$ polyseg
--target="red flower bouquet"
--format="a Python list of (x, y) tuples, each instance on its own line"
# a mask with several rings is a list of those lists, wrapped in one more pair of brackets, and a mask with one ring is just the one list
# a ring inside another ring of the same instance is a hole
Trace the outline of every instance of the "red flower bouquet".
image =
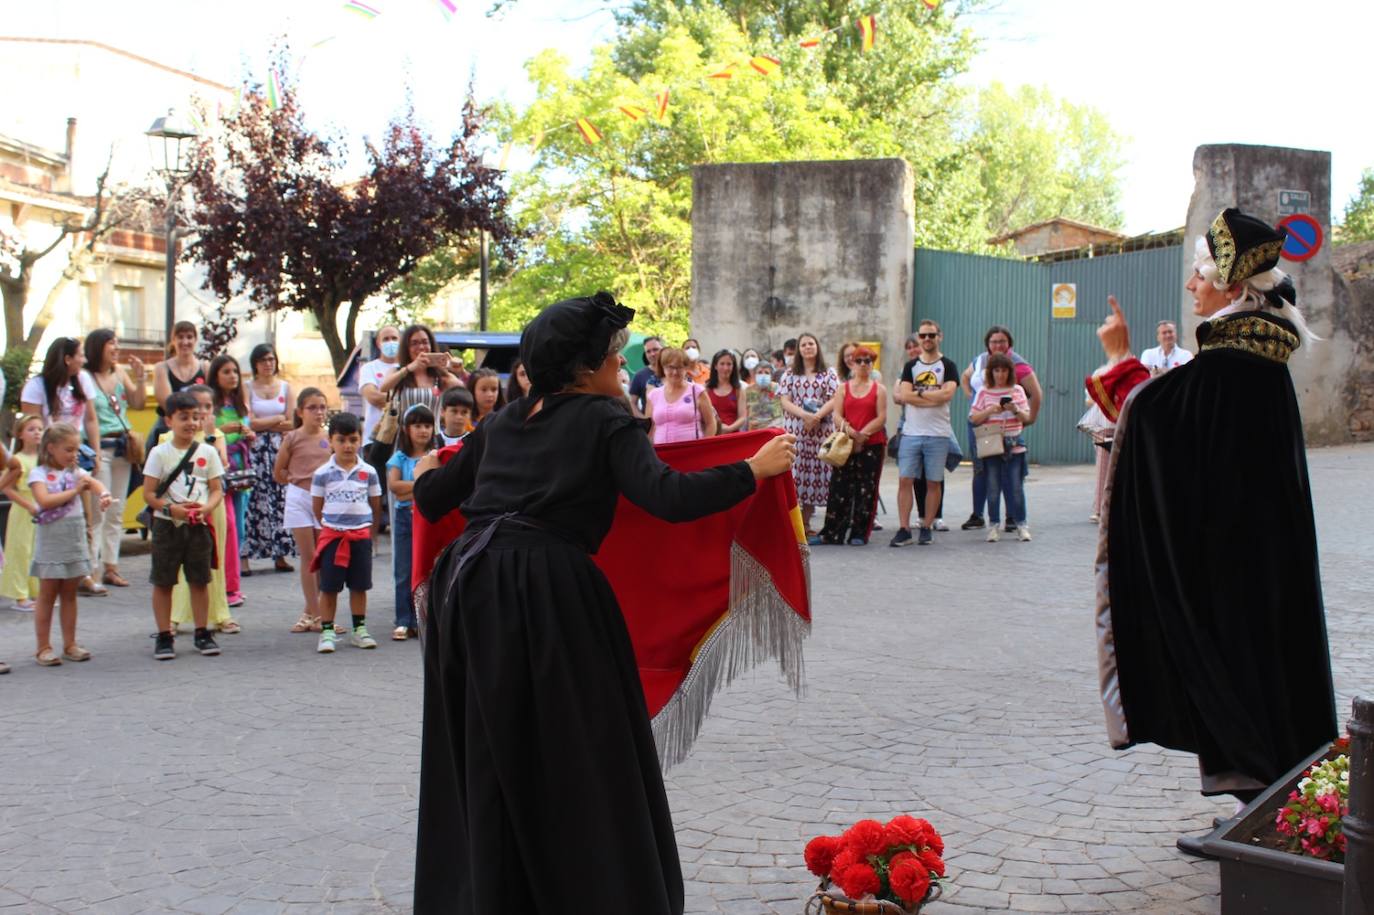
[[(859, 903), (866, 899), (894, 904), (904, 911), (916, 912), (922, 903), (938, 894), (940, 881), (945, 875), (943, 839), (927, 820), (900, 814), (885, 825), (872, 819), (860, 820), (840, 836), (818, 836), (806, 844), (804, 855), (806, 867), (823, 881), (820, 896), (829, 909), (832, 902)], [(832, 883), (849, 899), (837, 900), (825, 891)], [(841, 909), (845, 911), (862, 911), (858, 909)]]
[(1332, 752), (1340, 754), (1313, 764), (1290, 794), (1286, 803), (1277, 812), (1274, 824), (1277, 832), (1285, 838), (1290, 852), (1343, 863), (1346, 849), (1346, 837), (1343, 831), (1343, 820), (1349, 813), (1349, 738), (1341, 738), (1332, 745)]

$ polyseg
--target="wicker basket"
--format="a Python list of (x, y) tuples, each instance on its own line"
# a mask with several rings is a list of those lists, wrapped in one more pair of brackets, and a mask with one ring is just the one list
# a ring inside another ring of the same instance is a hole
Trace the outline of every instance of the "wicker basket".
[(808, 901), (805, 911), (808, 915), (819, 913), (826, 915), (917, 915), (925, 904), (938, 899), (941, 894), (940, 884), (932, 882), (924, 898), (912, 908), (905, 908), (895, 903), (883, 900), (852, 900), (837, 889), (831, 887), (827, 880), (823, 880), (817, 890)]

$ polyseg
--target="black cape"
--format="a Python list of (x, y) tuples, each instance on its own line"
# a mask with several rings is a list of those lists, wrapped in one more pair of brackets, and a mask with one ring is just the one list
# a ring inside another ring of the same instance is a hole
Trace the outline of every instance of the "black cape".
[[(691, 520), (728, 508), (754, 492), (754, 477), (744, 462), (687, 474), (675, 472), (658, 460), (640, 422), (612, 399), (587, 395), (545, 397), (543, 410), (526, 420), (532, 400), (520, 399), (482, 423), (454, 460), (416, 481), (415, 504), (432, 521), (460, 506), (469, 523), (462, 538), (443, 552), (432, 573), (425, 648), (424, 720), (414, 909), (418, 913), (538, 913), (595, 912), (610, 915), (680, 915), (685, 902), (672, 823), (631, 641), (614, 593), (590, 557), (610, 529), (619, 494), (653, 514), (674, 521)], [(660, 546), (646, 543), (646, 562)]]
[(1104, 703), (1113, 744), (1119, 748), (1146, 742), (1198, 754), (1206, 794), (1270, 784), (1336, 734), (1336, 720), (1310, 488), (1300, 414), (1285, 359), (1299, 340), (1289, 324), (1265, 315), (1245, 312), (1202, 325), (1202, 349), (1195, 360), (1135, 389), (1115, 434), (1105, 543), (1099, 553), (1099, 639)]

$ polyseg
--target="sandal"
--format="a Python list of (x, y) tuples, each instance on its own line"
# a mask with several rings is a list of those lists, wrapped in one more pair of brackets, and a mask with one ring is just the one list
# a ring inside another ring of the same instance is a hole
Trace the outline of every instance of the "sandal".
[(404, 641), (408, 639), (409, 635), (408, 627), (400, 626), (394, 629), (391, 638), (395, 641)]
[(229, 619), (220, 623), (218, 628), (221, 633), (226, 634), (240, 634), (242, 631), (240, 624), (233, 619)]
[(102, 577), (103, 584), (122, 588), (129, 586), (129, 582), (121, 576), (117, 570), (106, 570)]
[(91, 652), (78, 644), (74, 644), (70, 646), (64, 646), (63, 657), (67, 660), (78, 662), (88, 661), (92, 656)]
[(276, 559), (275, 566), (276, 571), (280, 572), (289, 573), (295, 571), (295, 567), (284, 558), (280, 557)]
[(8, 664), (0, 660), (0, 675), (4, 674), (8, 674), (10, 672), (10, 668)]
[(94, 581), (89, 575), (80, 580), (77, 587), (78, 594), (86, 596), (108, 596), (108, 589)]
[(46, 647), (37, 653), (35, 657), (38, 665), (47, 667), (60, 666), (63, 662), (55, 653), (51, 647)]
[(321, 631), (321, 622), (319, 617), (311, 616), (303, 612), (300, 618), (295, 622), (289, 630), (294, 633), (305, 632), (317, 632)]

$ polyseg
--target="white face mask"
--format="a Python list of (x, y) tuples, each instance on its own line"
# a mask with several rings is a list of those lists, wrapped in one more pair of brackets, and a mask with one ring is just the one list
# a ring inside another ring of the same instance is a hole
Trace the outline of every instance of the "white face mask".
[(760, 374), (755, 376), (755, 385), (761, 390), (770, 390), (772, 386), (771, 377), (767, 374)]
[(700, 358), (700, 351), (695, 347), (690, 347), (685, 350), (686, 357), (694, 362)]
[(744, 358), (743, 365), (746, 370), (752, 372), (759, 364), (759, 358), (751, 355)]
[(399, 340), (388, 340), (380, 343), (380, 351), (383, 357), (389, 358), (393, 358), (397, 355), (399, 348)]

